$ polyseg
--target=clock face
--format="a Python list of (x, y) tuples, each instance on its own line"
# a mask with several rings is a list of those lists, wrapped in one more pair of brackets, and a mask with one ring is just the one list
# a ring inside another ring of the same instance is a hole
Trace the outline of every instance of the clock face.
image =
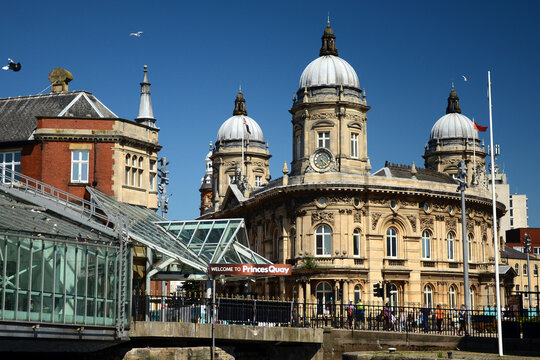
[(332, 156), (330, 152), (328, 150), (324, 149), (318, 149), (313, 156), (313, 164), (316, 169), (320, 171), (323, 171), (328, 170), (332, 162)]

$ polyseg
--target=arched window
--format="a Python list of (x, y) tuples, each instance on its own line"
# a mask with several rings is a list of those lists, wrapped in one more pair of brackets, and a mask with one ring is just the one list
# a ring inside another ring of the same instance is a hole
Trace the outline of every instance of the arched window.
[(469, 263), (472, 262), (473, 256), (473, 238), (472, 234), (469, 234), (468, 237), (468, 261)]
[(527, 265), (525, 264), (523, 264), (523, 276), (527, 276), (528, 274), (527, 272), (528, 268), (527, 270)]
[(519, 275), (520, 270), (519, 268), (519, 264), (516, 263), (514, 267), (515, 269), (516, 275)]
[(273, 242), (273, 259), (278, 260), (279, 260), (279, 252), (280, 248), (279, 243), (279, 234), (277, 230), (274, 231)]
[(330, 227), (326, 225), (320, 225), (316, 230), (316, 255), (331, 255), (332, 235)]
[(424, 290), (424, 306), (430, 308), (434, 307), (433, 306), (433, 290), (431, 286), (429, 285), (425, 285)]
[(389, 303), (392, 308), (398, 307), (399, 305), (399, 294), (398, 289), (396, 285), (392, 283), (389, 283), (385, 286), (389, 287), (389, 290), (387, 290), (389, 293)]
[(538, 275), (538, 265), (536, 264), (535, 263), (533, 273), (536, 278)]
[(430, 232), (426, 230), (422, 232), (422, 258), (426, 259), (430, 259), (431, 257), (431, 243)]
[(454, 260), (454, 237), (452, 233), (448, 233), (447, 236), (447, 254), (448, 260)]
[(450, 309), (455, 309), (457, 305), (456, 296), (456, 287), (453, 285), (451, 285), (449, 289), (449, 305)]
[(485, 264), (486, 260), (486, 249), (487, 243), (485, 234), (482, 239), (482, 260)]
[(397, 257), (397, 232), (395, 228), (391, 227), (387, 229), (386, 236), (386, 248), (387, 246), (386, 253), (387, 257)]
[(316, 289), (317, 309), (318, 314), (322, 314), (326, 304), (331, 304), (332, 292), (332, 288), (328, 282), (321, 282), (317, 285)]
[(353, 233), (353, 254), (354, 256), (359, 257), (360, 255), (360, 231), (359, 229), (355, 229)]
[(357, 284), (354, 288), (354, 302), (355, 304), (362, 300), (362, 294), (361, 287), (358, 285)]

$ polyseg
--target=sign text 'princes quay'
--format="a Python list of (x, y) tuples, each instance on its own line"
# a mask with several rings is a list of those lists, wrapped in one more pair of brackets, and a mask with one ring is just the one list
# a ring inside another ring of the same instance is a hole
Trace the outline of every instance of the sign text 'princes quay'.
[(254, 276), (258, 275), (267, 276), (276, 276), (274, 275), (286, 276), (291, 275), (291, 265), (283, 264), (209, 264), (209, 274), (214, 275), (250, 275)]

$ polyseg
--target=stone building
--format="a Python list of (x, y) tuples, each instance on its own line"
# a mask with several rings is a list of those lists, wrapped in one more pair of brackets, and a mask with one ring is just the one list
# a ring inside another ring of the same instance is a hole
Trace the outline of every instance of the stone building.
[(68, 70), (55, 69), (50, 73), (51, 93), (0, 99), (0, 164), (9, 170), (20, 173), (79, 197), (88, 198), (86, 186), (90, 186), (120, 201), (149, 208), (156, 209), (158, 204), (157, 181), (157, 154), (161, 147), (158, 141), (158, 129), (155, 124), (150, 96), (150, 86), (145, 65), (138, 116), (134, 121), (120, 118), (88, 91), (69, 91), (68, 84), (74, 78)]
[[(342, 301), (362, 299), (369, 302), (379, 302), (372, 294), (373, 284), (384, 281), (392, 288), (392, 304), (418, 304), (456, 306), (464, 302), (462, 240), (460, 196), (451, 175), (456, 174), (458, 161), (465, 161), (470, 185), (466, 192), (470, 285), (472, 305), (479, 306), (494, 303), (494, 255), (491, 201), (484, 170), (486, 153), (471, 120), (462, 114), (456, 89), (451, 90), (445, 114), (433, 126), (424, 155), (426, 168), (387, 163), (380, 170), (372, 171), (367, 148), (367, 114), (370, 109), (354, 68), (339, 56), (332, 28), (329, 23), (324, 31), (320, 56), (304, 68), (291, 110), (293, 154), (290, 169), (284, 164), (282, 177), (269, 182), (268, 163), (269, 155), (259, 126), (245, 114), (236, 114), (244, 97), (237, 97), (235, 116), (224, 123), (219, 131), (212, 157), (214, 199), (213, 206), (202, 211), (203, 218), (244, 218), (252, 248), (267, 259), (293, 265), (293, 276), (260, 280), (252, 288), (257, 294), (322, 304), (331, 302), (342, 292)], [(247, 130), (243, 118), (253, 135), (246, 145)], [(233, 176), (238, 165), (243, 168), (240, 178)], [(504, 211), (504, 205), (498, 204), (499, 217)]]

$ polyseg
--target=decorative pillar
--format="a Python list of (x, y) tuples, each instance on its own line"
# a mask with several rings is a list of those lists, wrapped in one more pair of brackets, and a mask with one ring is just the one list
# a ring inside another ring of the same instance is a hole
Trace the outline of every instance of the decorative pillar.
[(310, 282), (309, 278), (306, 282), (306, 286), (305, 297), (307, 303), (311, 302), (311, 289)]
[(285, 280), (283, 277), (279, 277), (279, 298), (282, 300), (286, 299), (285, 298)]
[(343, 294), (344, 302), (348, 304), (349, 300), (351, 299), (349, 291), (349, 281), (347, 280), (346, 279), (343, 283)]
[(304, 299), (304, 285), (302, 281), (298, 281), (298, 286), (297, 284), (298, 290), (297, 297), (298, 295), (297, 302), (299, 303), (303, 303)]

